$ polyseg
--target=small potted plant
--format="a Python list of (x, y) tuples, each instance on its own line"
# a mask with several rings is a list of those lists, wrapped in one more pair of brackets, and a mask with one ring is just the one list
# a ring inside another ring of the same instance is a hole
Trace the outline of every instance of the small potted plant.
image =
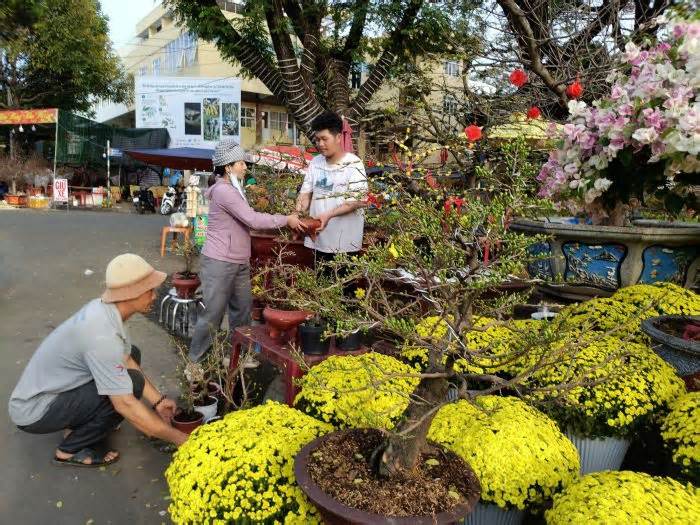
[(293, 270), (293, 265), (285, 264), (267, 266), (259, 271), (266, 285), (263, 293), (263, 297), (266, 305), (262, 313), (264, 319), (269, 328), (269, 335), (273, 340), (287, 342), (291, 339), (296, 339), (297, 327), (303, 322), (313, 318), (314, 313), (308, 310), (298, 308), (290, 294), (290, 290), (293, 291), (295, 282), (295, 274)]
[(330, 346), (330, 338), (327, 333), (328, 325), (321, 317), (315, 314), (312, 318), (299, 325), (298, 332), (300, 347), (303, 353), (311, 355), (324, 355), (328, 353)]
[(196, 246), (190, 239), (179, 244), (176, 252), (183, 257), (184, 263), (184, 270), (173, 274), (172, 281), (177, 293), (178, 297), (185, 299), (189, 299), (193, 297), (195, 292), (201, 283), (197, 273), (193, 272), (194, 260), (197, 254)]

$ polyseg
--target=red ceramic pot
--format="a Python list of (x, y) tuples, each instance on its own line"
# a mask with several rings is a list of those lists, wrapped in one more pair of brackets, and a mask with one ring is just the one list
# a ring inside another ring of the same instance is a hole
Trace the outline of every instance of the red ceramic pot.
[(301, 310), (282, 310), (266, 307), (263, 311), (263, 316), (269, 328), (269, 334), (272, 339), (277, 340), (287, 340), (290, 334), (294, 334), (299, 324), (309, 319), (313, 316), (312, 312)]
[(309, 218), (305, 218), (300, 220), (300, 221), (306, 232), (312, 240), (315, 240), (317, 235), (317, 230), (321, 227), (322, 223), (319, 219)]
[(198, 412), (189, 413), (182, 411), (174, 416), (171, 421), (173, 427), (189, 435), (198, 427), (203, 424), (204, 416)]
[(26, 207), (27, 203), (27, 195), (11, 194), (6, 194), (5, 197), (6, 202), (10, 205), (20, 207)]
[(189, 299), (193, 297), (195, 292), (202, 282), (196, 274), (192, 274), (194, 277), (186, 277), (179, 273), (174, 273), (172, 279), (172, 283), (176, 290), (178, 297), (185, 299)]

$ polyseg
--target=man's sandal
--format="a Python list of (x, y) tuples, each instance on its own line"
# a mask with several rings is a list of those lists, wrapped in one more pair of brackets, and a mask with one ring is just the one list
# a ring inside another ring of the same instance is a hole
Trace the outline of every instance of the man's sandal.
[[(69, 458), (65, 459), (61, 459), (54, 457), (53, 462), (55, 465), (91, 468), (107, 466), (118, 461), (120, 457), (118, 454), (114, 459), (107, 461), (104, 460), (104, 455), (101, 455), (93, 449), (89, 448), (84, 448)], [(84, 463), (88, 459), (92, 461), (89, 463)]]

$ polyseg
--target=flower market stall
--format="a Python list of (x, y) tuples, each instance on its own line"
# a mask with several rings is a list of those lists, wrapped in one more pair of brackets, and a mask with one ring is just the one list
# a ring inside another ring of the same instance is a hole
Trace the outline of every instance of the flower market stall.
[[(696, 173), (697, 154), (687, 116), (695, 110), (697, 60), (691, 52), (700, 37), (700, 22), (675, 20), (651, 48), (628, 47), (608, 97), (588, 106), (572, 100), (569, 121), (556, 131), (561, 141), (544, 166), (535, 165), (522, 141), (506, 141), (499, 167), (487, 162), (477, 168), (482, 187), (437, 187), (420, 175), (426, 151), (398, 143), (406, 159), (364, 195), (368, 228), (361, 252), (323, 260), (306, 260), (291, 248), (293, 236), (278, 235), (268, 242), (273, 255), (254, 258), (253, 294), (263, 315), (259, 326), (237, 328), (233, 335), (228, 372), (215, 365), (233, 402), (212, 422), (200, 425), (175, 454), (166, 475), (172, 500), (169, 510), (174, 523), (495, 524), (548, 523), (693, 523), (700, 520), (698, 365), (700, 354), (692, 351), (700, 338), (700, 296), (695, 290), (697, 223), (668, 227), (630, 226), (634, 213), (659, 209), (670, 215), (692, 219), (695, 208), (684, 187), (687, 175)], [(291, 212), (298, 178), (262, 178), (248, 191), (251, 204), (260, 211)], [(271, 401), (256, 405), (250, 386), (251, 371), (264, 363), (281, 369), (287, 380), (286, 405)], [(582, 202), (580, 222), (560, 221), (554, 229), (538, 218), (551, 214), (554, 196), (560, 209)], [(472, 156), (474, 145), (489, 136), (473, 123), (452, 155)], [(648, 327), (680, 339), (685, 368)], [(552, 303), (539, 289), (544, 282), (574, 299)], [(642, 186), (625, 187), (632, 168)], [(574, 100), (582, 89), (573, 82), (566, 93)], [(198, 378), (201, 395), (211, 377)], [(583, 238), (585, 222), (590, 229), (595, 237)], [(192, 393), (192, 384), (184, 381), (183, 392)], [(564, 239), (562, 230), (571, 230), (574, 239)]]

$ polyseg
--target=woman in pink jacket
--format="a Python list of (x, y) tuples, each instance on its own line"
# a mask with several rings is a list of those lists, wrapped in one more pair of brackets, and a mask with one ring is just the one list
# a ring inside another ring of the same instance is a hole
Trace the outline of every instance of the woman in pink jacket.
[(245, 152), (235, 141), (222, 141), (217, 144), (213, 158), (215, 173), (221, 177), (207, 190), (206, 196), (210, 201), (206, 241), (202, 251), (200, 271), (205, 308), (197, 322), (190, 347), (189, 356), (194, 361), (200, 361), (211, 347), (213, 336), (220, 327), (224, 312), (228, 308), (229, 328), (231, 332), (238, 326), (249, 324), (252, 300), (250, 270), (251, 242), (250, 229), (300, 228), (297, 215), (274, 215), (256, 212), (248, 203), (242, 183), (246, 171)]

